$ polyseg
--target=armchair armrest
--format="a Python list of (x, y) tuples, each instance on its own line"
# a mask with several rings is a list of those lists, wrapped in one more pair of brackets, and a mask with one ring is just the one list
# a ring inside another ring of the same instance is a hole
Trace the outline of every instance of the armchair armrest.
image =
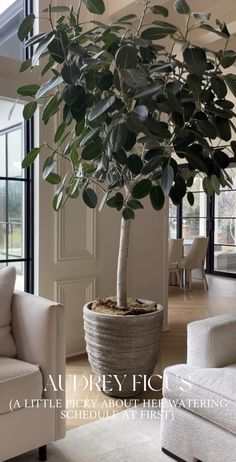
[[(17, 351), (17, 358), (24, 361), (39, 365), (42, 373), (44, 391), (42, 396), (46, 399), (61, 399), (64, 410), (65, 394), (65, 347), (64, 324), (64, 310), (63, 306), (49, 300), (23, 292), (17, 292), (13, 295), (12, 310), (12, 329)], [(64, 437), (64, 424), (59, 417), (60, 408), (58, 409), (57, 430), (57, 438)], [(53, 379), (55, 387), (51, 384)]]
[(236, 312), (228, 314), (214, 317), (193, 322), (188, 325), (187, 331), (188, 335), (187, 344), (187, 361), (188, 365), (201, 368), (208, 368), (223, 367), (229, 364), (236, 362)]

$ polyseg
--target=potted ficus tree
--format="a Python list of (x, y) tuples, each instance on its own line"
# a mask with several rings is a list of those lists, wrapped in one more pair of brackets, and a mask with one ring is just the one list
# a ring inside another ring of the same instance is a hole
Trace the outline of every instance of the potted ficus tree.
[[(140, 387), (132, 381), (132, 374), (151, 374), (156, 362), (159, 348), (159, 335), (162, 325), (162, 309), (157, 305), (127, 298), (127, 263), (130, 227), (137, 210), (144, 208), (143, 199), (150, 200), (155, 211), (162, 208), (167, 197), (177, 205), (186, 194), (190, 205), (194, 203), (194, 196), (190, 190), (196, 174), (201, 174), (204, 191), (210, 196), (226, 185), (230, 187), (231, 181), (226, 169), (236, 153), (236, 142), (230, 140), (234, 131), (234, 105), (229, 96), (229, 89), (236, 97), (236, 76), (226, 70), (235, 62), (236, 54), (230, 47), (231, 37), (226, 25), (218, 20), (214, 26), (210, 24), (210, 13), (193, 13), (185, 0), (173, 0), (173, 7), (176, 14), (176, 24), (168, 22), (168, 8), (143, 1), (143, 11), (123, 17), (110, 24), (95, 20), (85, 25), (81, 22), (81, 9), (86, 8), (92, 13), (102, 15), (106, 9), (103, 0), (80, 0), (77, 8), (49, 4), (45, 11), (52, 29), (48, 32), (26, 38), (32, 30), (35, 18), (33, 14), (26, 17), (19, 28), (19, 37), (26, 47), (33, 47), (33, 56), (21, 65), (22, 72), (37, 65), (39, 60), (45, 61), (42, 71), (43, 83), (23, 86), (18, 89), (18, 95), (33, 98), (24, 106), (24, 119), (30, 119), (40, 103), (44, 105), (40, 116), (45, 124), (62, 109), (62, 121), (56, 130), (52, 147), (43, 144), (29, 152), (22, 163), (26, 168), (40, 155), (46, 156), (43, 171), (43, 179), (57, 187), (52, 205), (57, 212), (69, 198), (82, 198), (88, 208), (96, 208), (98, 200), (96, 187), (104, 192), (98, 210), (106, 206), (117, 209), (121, 214), (121, 223), (117, 278), (117, 297), (88, 304), (84, 309), (86, 339), (89, 358), (94, 372), (103, 375), (113, 375), (112, 382), (104, 386), (106, 393), (130, 396), (139, 392)], [(224, 43), (221, 50), (206, 49), (191, 41), (192, 35), (198, 28), (220, 35)], [(67, 159), (68, 169), (63, 179), (56, 170), (60, 158)], [(185, 16), (184, 27), (179, 27), (178, 15)]]

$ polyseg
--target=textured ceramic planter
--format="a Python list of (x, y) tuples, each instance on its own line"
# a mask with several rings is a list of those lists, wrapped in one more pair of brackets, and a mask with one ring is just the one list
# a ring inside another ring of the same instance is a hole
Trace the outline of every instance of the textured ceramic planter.
[(137, 315), (115, 316), (94, 312), (90, 310), (91, 303), (84, 305), (84, 322), (86, 346), (89, 360), (93, 373), (101, 379), (101, 387), (102, 391), (111, 396), (118, 397), (127, 397), (136, 396), (143, 391), (143, 384), (151, 375), (158, 360), (160, 345), (160, 339), (163, 322), (163, 307), (157, 304), (157, 311), (149, 313)]

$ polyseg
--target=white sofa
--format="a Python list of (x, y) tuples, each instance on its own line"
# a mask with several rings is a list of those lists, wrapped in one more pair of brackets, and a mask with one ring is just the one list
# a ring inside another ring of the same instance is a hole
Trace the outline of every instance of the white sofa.
[(164, 452), (178, 461), (193, 462), (199, 461), (206, 462), (236, 462), (236, 312), (194, 322), (188, 325), (187, 354), (187, 364), (168, 367), (164, 372), (162, 410), (161, 441), (162, 448)]
[[(39, 456), (40, 460), (46, 460), (46, 445), (52, 441), (65, 437), (65, 421), (60, 418), (61, 408), (49, 407), (49, 399), (53, 400), (52, 406), (56, 399), (60, 399), (64, 410), (65, 393), (61, 390), (54, 391), (52, 386), (47, 387), (50, 374), (57, 385), (58, 377), (62, 377), (62, 388), (64, 388), (65, 372), (64, 325), (64, 311), (62, 306), (45, 299), (24, 293), (19, 292), (13, 294), (11, 310), (11, 323), (12, 335), (15, 345), (16, 353), (0, 356), (0, 462), (40, 447)], [(9, 406), (13, 398), (12, 413)], [(38, 408), (34, 400), (40, 399)], [(32, 399), (35, 406), (29, 407)], [(1, 326), (2, 331), (6, 328)], [(43, 391), (46, 386), (47, 391)]]

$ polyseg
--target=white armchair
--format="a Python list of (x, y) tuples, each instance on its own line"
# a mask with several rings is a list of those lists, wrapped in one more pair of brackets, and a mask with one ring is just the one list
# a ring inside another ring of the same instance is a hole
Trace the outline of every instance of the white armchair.
[[(63, 410), (65, 405), (65, 394), (63, 390), (54, 391), (52, 386), (46, 387), (50, 374), (56, 385), (60, 375), (62, 379), (62, 388), (64, 388), (65, 378), (64, 318), (64, 310), (62, 306), (45, 299), (24, 293), (17, 292), (13, 295), (12, 308), (12, 332), (16, 346), (16, 357), (0, 356), (0, 462), (24, 453), (35, 448), (39, 448), (39, 460), (46, 460), (46, 445), (52, 441), (65, 437), (65, 421), (60, 418), (61, 409), (53, 407), (56, 399), (60, 401)], [(14, 399), (12, 412), (10, 411), (9, 402)], [(26, 407), (25, 400), (29, 403), (34, 402), (34, 406)], [(52, 407), (48, 405), (47, 399), (52, 399)]]
[(234, 313), (193, 322), (188, 325), (188, 343), (187, 364), (168, 367), (164, 373), (163, 387), (161, 444), (164, 452), (177, 460), (188, 462), (202, 461), (207, 462), (235, 462), (236, 458), (236, 311)]

